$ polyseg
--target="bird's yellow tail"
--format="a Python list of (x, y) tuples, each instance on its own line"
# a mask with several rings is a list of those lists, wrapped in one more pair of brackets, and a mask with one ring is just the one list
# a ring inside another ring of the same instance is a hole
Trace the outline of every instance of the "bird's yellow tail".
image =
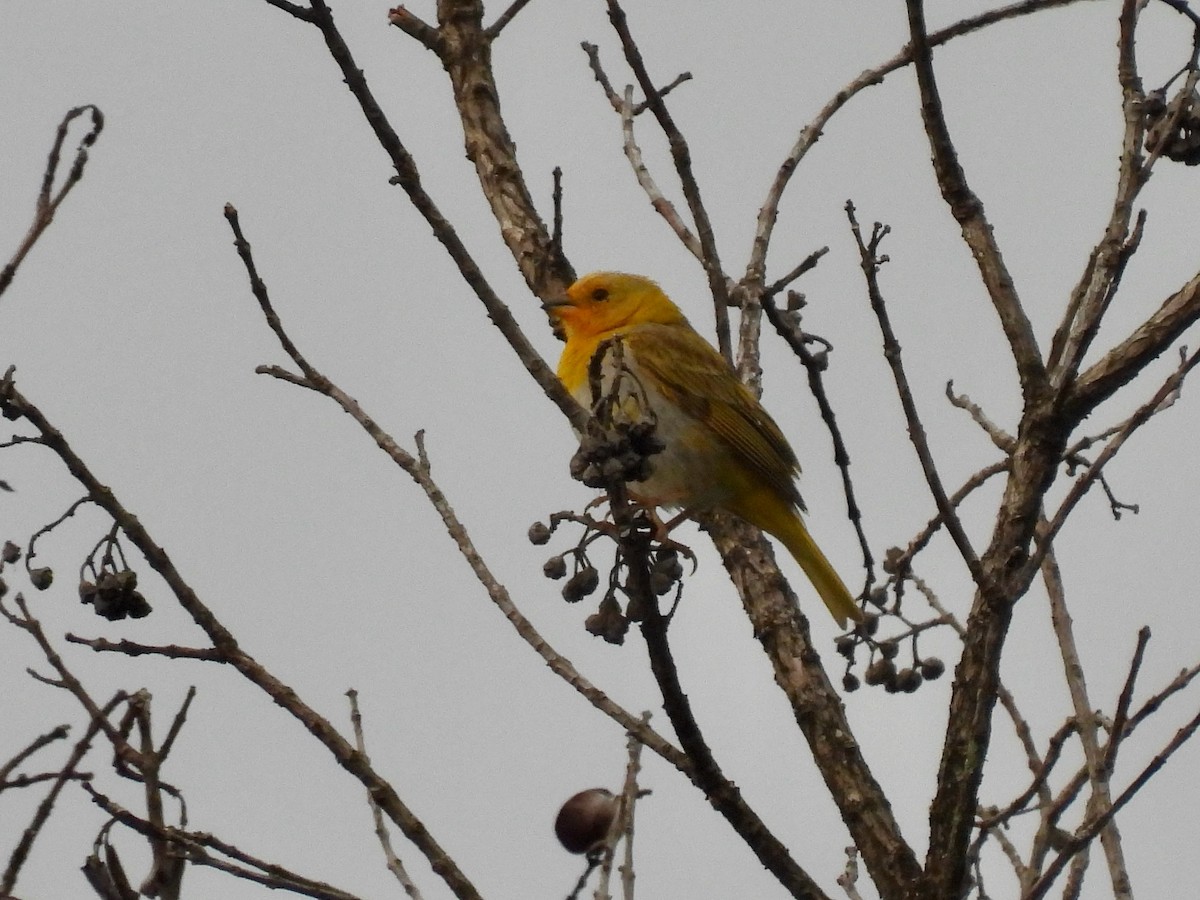
[(863, 614), (838, 574), (809, 534), (805, 526), (798, 516), (793, 515), (786, 525), (774, 533), (785, 545), (799, 564), (840, 627), (845, 628), (848, 620), (863, 621)]

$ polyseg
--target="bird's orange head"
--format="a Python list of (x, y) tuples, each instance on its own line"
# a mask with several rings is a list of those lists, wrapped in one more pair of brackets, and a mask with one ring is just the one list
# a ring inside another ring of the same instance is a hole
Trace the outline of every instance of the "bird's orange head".
[(613, 272), (597, 272), (582, 277), (569, 287), (563, 299), (548, 301), (544, 305), (555, 327), (568, 341), (578, 337), (593, 337), (615, 332), (622, 328), (648, 323), (675, 324), (687, 322), (685, 317), (654, 281), (640, 276)]

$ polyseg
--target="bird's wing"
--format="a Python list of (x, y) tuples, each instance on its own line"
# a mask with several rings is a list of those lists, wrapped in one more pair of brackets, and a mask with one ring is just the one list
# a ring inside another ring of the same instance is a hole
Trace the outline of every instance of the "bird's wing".
[(623, 336), (642, 374), (665, 399), (708, 427), (771, 486), (803, 508), (794, 480), (800, 469), (796, 456), (778, 426), (757, 400), (732, 372), (722, 356), (689, 326), (644, 324), (631, 329)]

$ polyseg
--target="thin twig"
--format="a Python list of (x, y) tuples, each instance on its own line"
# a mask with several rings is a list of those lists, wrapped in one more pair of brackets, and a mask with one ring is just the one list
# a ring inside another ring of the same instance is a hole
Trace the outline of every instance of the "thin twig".
[[(635, 870), (633, 856), (634, 825), (636, 802), (650, 792), (639, 789), (638, 779), (641, 769), (641, 756), (642, 744), (635, 734), (628, 734), (627, 749), (628, 759), (626, 769), (626, 775), (622, 791), (619, 821), (620, 832), (624, 839), (624, 859), (620, 867), (623, 892), (623, 900), (634, 900)], [(652, 714), (648, 711), (643, 711), (641, 721), (648, 725)]]
[(704, 252), (699, 240), (688, 227), (674, 205), (664, 195), (646, 166), (634, 134), (634, 105), (632, 101), (632, 86), (627, 86), (620, 101), (619, 110), (622, 124), (623, 148), (639, 184), (650, 200), (651, 204), (667, 223), (687, 250), (703, 264)]
[[(839, 90), (800, 132), (793, 146), (779, 168), (759, 212), (750, 260), (747, 269), (748, 277), (763, 279), (768, 251), (783, 194), (802, 160), (822, 136), (831, 119), (852, 99), (867, 88), (882, 83), (886, 76), (910, 64), (914, 58), (911, 43), (884, 63), (863, 72)], [(1071, 5), (1080, 0), (1021, 0), (959, 21), (928, 36), (929, 46), (935, 47), (993, 24), (1056, 7)]]
[[(624, 153), (629, 161), (639, 185), (650, 200), (652, 206), (666, 222), (686, 249), (703, 265), (703, 249), (699, 240), (684, 221), (674, 204), (667, 199), (644, 163), (640, 147), (634, 135), (634, 118), (646, 104), (634, 104), (632, 100), (632, 86), (627, 86), (623, 94), (618, 94), (613, 88), (601, 64), (598, 46), (582, 41), (581, 46), (588, 58), (590, 67), (597, 82), (605, 92), (610, 103), (621, 118)], [(665, 88), (659, 96), (667, 92)]]
[[(401, 447), (356, 401), (309, 364), (305, 358), (298, 353), (291, 358), (302, 371), (304, 386), (329, 397), (362, 427), (382, 451), (420, 486), (443, 521), (443, 525), (487, 593), (518, 633), (543, 659), (552, 670), (580, 693), (601, 712), (618, 722), (626, 730), (634, 731), (647, 746), (690, 778), (692, 766), (685, 754), (648, 726), (642, 726), (639, 720), (580, 674), (570, 662), (553, 649), (517, 607), (506, 588), (498, 581), (478, 552), (450, 503), (431, 476), (428, 464)], [(258, 300), (265, 314), (268, 310), (282, 332), (283, 326), (264, 287)], [(293, 346), (290, 340), (282, 346)]]
[[(408, 896), (416, 900), (421, 900), (421, 893), (408, 874), (402, 862), (393, 848), (381, 809), (368, 791), (367, 798), (372, 814), (375, 832), (384, 853), (387, 867), (393, 874)], [(358, 691), (351, 689), (346, 692), (351, 707), (351, 721), (357, 749), (368, 760), (362, 724), (362, 718), (358, 703)]]
[(4, 785), (12, 772), (23, 762), (42, 748), (52, 743), (66, 738), (70, 729), (69, 725), (61, 724), (50, 731), (39, 736), (0, 767), (0, 785)]
[(513, 0), (509, 7), (498, 17), (492, 25), (487, 27), (484, 33), (489, 41), (494, 41), (503, 30), (531, 0)]
[[(8, 403), (18, 410), (41, 435), (42, 442), (56, 454), (76, 480), (82, 484), (97, 505), (105, 510), (166, 584), (178, 602), (233, 667), (299, 721), (331, 753), (340, 766), (360, 780), (406, 836), (417, 846), (460, 900), (476, 900), (480, 896), (465, 874), (397, 795), (394, 788), (368, 765), (331, 723), (303, 701), (294, 689), (282, 682), (239, 646), (237, 640), (187, 583), (164, 549), (152, 539), (145, 527), (88, 468), (59, 431), (13, 386), (8, 389)], [(112, 726), (102, 719), (101, 725), (118, 750), (128, 746)], [(62, 669), (61, 686), (81, 691), (77, 681)], [(29, 628), (26, 622), (14, 617), (0, 605), (0, 612), (21, 627)], [(43, 650), (52, 663), (57, 657), (47, 643)], [(79, 699), (91, 711), (92, 703), (84, 692)]]
[[(906, 571), (917, 554), (926, 547), (945, 522), (943, 516), (938, 511), (926, 525), (909, 543), (903, 551), (894, 556), (889, 556), (885, 562), (885, 572), (898, 574)], [(1010, 466), (1009, 460), (1005, 459), (992, 463), (970, 476), (957, 491), (948, 498), (951, 507), (957, 509), (969, 495), (992, 478), (1009, 470)]]
[(1111, 775), (1114, 769), (1117, 753), (1124, 736), (1134, 689), (1150, 636), (1150, 627), (1144, 626), (1138, 632), (1137, 641), (1126, 679), (1118, 699), (1118, 703), (1110, 729), (1110, 737), (1103, 756), (1103, 770)]
[[(1092, 792), (1086, 805), (1087, 819), (1093, 819), (1106, 812), (1112, 803), (1110, 781), (1112, 770), (1106, 763), (1106, 755), (1101, 749), (1098, 734), (1098, 719), (1090, 702), (1084, 671), (1077, 649), (1071, 620), (1066, 604), (1065, 591), (1056, 556), (1051, 547), (1044, 555), (1041, 567), (1050, 602), (1052, 626), (1058, 643), (1081, 745), (1083, 749)], [(1128, 872), (1116, 823), (1112, 820), (1100, 835), (1113, 886), (1114, 896), (1120, 900), (1128, 900), (1132, 897), (1128, 882)], [(1131, 676), (1127, 682), (1130, 686), (1139, 666), (1144, 643), (1140, 643)], [(1043, 821), (1043, 829), (1056, 827), (1048, 816)], [(1041, 829), (1038, 837), (1045, 842)], [(1110, 741), (1110, 748), (1119, 742)]]
[(29, 826), (25, 829), (19, 842), (10, 855), (8, 864), (0, 882), (0, 895), (8, 896), (14, 888), (21, 869), (28, 857), (29, 852), (51, 813), (55, 803), (65, 784), (74, 778), (78, 766), (90, 748), (91, 742), (107, 721), (107, 717), (126, 697), (125, 692), (119, 692), (103, 707), (98, 708), (101, 718), (93, 718), (80, 740), (76, 742), (50, 790), (40, 803)]
[(1009, 344), (1020, 380), (1022, 395), (1027, 403), (1040, 395), (1047, 383), (1046, 371), (1032, 326), (1022, 306), (980, 199), (970, 188), (946, 124), (932, 62), (932, 47), (925, 24), (923, 0), (907, 0), (912, 53), (921, 100), (921, 111), (939, 187), (946, 204), (961, 228), (963, 240), (970, 249)]
[(802, 269), (811, 268), (828, 248), (822, 248), (809, 256), (796, 270), (767, 289), (761, 299), (761, 305), (768, 319), (804, 366), (810, 389), (830, 436), (833, 447), (834, 461), (840, 472), (848, 517), (858, 536), (865, 574), (863, 595), (869, 591), (875, 580), (874, 559), (850, 476), (850, 457), (825, 388), (823, 378), (825, 363), (811, 352), (798, 325), (788, 320), (770, 295), (800, 275)]
[(169, 658), (190, 659), (225, 663), (230, 661), (223, 652), (215, 648), (199, 648), (174, 645), (146, 645), (122, 639), (114, 642), (104, 638), (84, 638), (68, 632), (64, 637), (68, 642), (89, 647), (97, 652), (115, 652), (130, 656), (157, 655)]
[(1124, 806), (1129, 803), (1153, 776), (1162, 768), (1172, 755), (1200, 729), (1200, 712), (1182, 727), (1168, 743), (1116, 799), (1105, 813), (1090, 821), (1068, 840), (1066, 845), (1046, 869), (1032, 888), (1022, 896), (1022, 900), (1038, 900), (1045, 895), (1061, 871), (1074, 855), (1084, 849)]
[[(359, 900), (356, 896), (327, 884), (302, 876), (283, 867), (258, 858), (208, 833), (188, 831), (170, 826), (156, 824), (129, 811), (86, 783), (85, 789), (97, 805), (116, 820), (145, 837), (163, 841), (180, 848), (188, 862), (218, 869), (239, 878), (275, 889), (284, 890), (320, 900)], [(222, 854), (240, 865), (212, 856), (209, 850)]]
[[(510, 310), (494, 291), (456, 231), (424, 188), (415, 161), (372, 92), (363, 72), (335, 23), (324, 0), (311, 0), (313, 24), (320, 30), (329, 51), (381, 146), (387, 154), (396, 172), (392, 181), (404, 190), (413, 206), (429, 225), (438, 241), (446, 248), (464, 280), (484, 306), (489, 316), (546, 396), (553, 401), (576, 428), (583, 429), (588, 415), (564, 388), (554, 372), (521, 330)], [(558, 295), (575, 279), (569, 268), (562, 271), (542, 268), (541, 262), (547, 255), (526, 251), (525, 245), (518, 245), (514, 256), (535, 293), (544, 300)], [(506, 236), (533, 234), (531, 240), (540, 247), (549, 247), (550, 237), (537, 218), (524, 183), (509, 185), (513, 190), (485, 192), (499, 202), (519, 198), (518, 207), (504, 210), (512, 222), (522, 221), (527, 227), (504, 230)], [(495, 170), (516, 178), (520, 170), (515, 164), (496, 165)], [(476, 101), (480, 101), (481, 91), (469, 91)], [(457, 22), (461, 28), (470, 23)]]
[(1100, 476), (1104, 467), (1122, 447), (1128, 438), (1163, 408), (1167, 401), (1174, 397), (1190, 372), (1200, 361), (1200, 350), (1182, 359), (1181, 363), (1163, 382), (1150, 400), (1137, 409), (1122, 425), (1121, 429), (1111, 438), (1085, 473), (1075, 481), (1048, 524), (1039, 533), (1039, 543), (1047, 545), (1061, 529), (1070, 513)]
[(606, 0), (609, 18), (621, 41), (625, 57), (646, 99), (647, 104), (667, 138), (670, 151), (695, 227), (696, 234), (702, 248), (702, 259), (713, 298), (718, 348), (727, 361), (733, 361), (728, 309), (730, 305), (730, 297), (726, 277), (722, 269), (711, 222), (701, 197), (699, 185), (692, 170), (690, 152), (686, 139), (674, 121), (646, 68), (641, 52), (632, 35), (624, 12), (617, 0)]
[(871, 306), (877, 318), (884, 341), (884, 354), (891, 368), (908, 427), (908, 432), (942, 521), (959, 551), (976, 585), (983, 588), (984, 580), (979, 560), (954, 506), (946, 495), (921, 422), (902, 362), (900, 346), (893, 330), (877, 277), (880, 264), (879, 245), (890, 229), (877, 223), (869, 241), (865, 241), (852, 202), (847, 201), (845, 209), (860, 252), (862, 270), (866, 279)]
[[(90, 103), (69, 110), (60, 123), (49, 155), (37, 201), (34, 219), (26, 235), (11, 259), (0, 271), (0, 296), (7, 289), (24, 259), (52, 221), (58, 209), (69, 193), (82, 178), (89, 158), (89, 151), (99, 137), (104, 127), (104, 117), (99, 108)], [(85, 114), (90, 114), (91, 127), (79, 141), (72, 164), (58, 191), (54, 193), (54, 183), (57, 177), (61, 154), (71, 123)]]

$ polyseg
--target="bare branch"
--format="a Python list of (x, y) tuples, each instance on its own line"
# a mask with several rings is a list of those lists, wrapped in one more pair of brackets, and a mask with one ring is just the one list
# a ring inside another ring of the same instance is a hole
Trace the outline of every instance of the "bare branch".
[(1179, 730), (1171, 740), (1113, 802), (1111, 807), (1103, 814), (1087, 823), (1071, 838), (1029, 891), (1023, 895), (1022, 900), (1038, 900), (1045, 895), (1061, 871), (1074, 855), (1086, 848), (1092, 840), (1165, 764), (1174, 753), (1193, 736), (1200, 727), (1200, 712), (1195, 717)]
[[(581, 46), (588, 57), (590, 66), (597, 82), (605, 92), (611, 104), (621, 117), (624, 151), (639, 184), (650, 200), (652, 206), (664, 219), (688, 251), (703, 264), (703, 249), (698, 239), (683, 220), (673, 203), (667, 199), (644, 163), (640, 147), (634, 135), (634, 118), (646, 104), (634, 105), (632, 101), (632, 87), (628, 85), (623, 95), (615, 92), (600, 62), (598, 46), (583, 41)], [(660, 96), (668, 91), (664, 88)]]
[[(402, 862), (395, 852), (379, 806), (368, 791), (367, 798), (372, 814), (375, 832), (385, 856), (386, 864), (410, 898), (421, 900), (421, 893), (408, 874)], [(346, 692), (351, 708), (351, 719), (357, 751), (368, 759), (362, 725), (362, 718), (358, 704), (358, 695), (357, 690), (351, 689)]]
[(1143, 661), (1146, 646), (1150, 637), (1150, 629), (1145, 626), (1138, 631), (1137, 643), (1125, 682), (1119, 697), (1117, 706), (1110, 729), (1110, 738), (1103, 757), (1103, 769), (1111, 775), (1114, 769), (1117, 753), (1126, 731), (1134, 687)]
[[(412, 812), (404, 804), (390, 784), (379, 776), (344, 737), (324, 718), (302, 700), (295, 690), (278, 679), (239, 646), (238, 642), (182, 577), (164, 549), (155, 543), (138, 518), (128, 511), (110, 490), (98, 480), (57, 429), (13, 385), (6, 398), (39, 432), (44, 443), (56, 454), (97, 505), (105, 510), (168, 586), (179, 603), (234, 668), (298, 720), (334, 757), (339, 764), (363, 783), (405, 835), (414, 842), (458, 898), (479, 898), (475, 888)], [(106, 720), (100, 721), (115, 746), (125, 743)], [(64, 686), (82, 691), (75, 679), (62, 669)], [(43, 649), (51, 663), (58, 657), (45, 643)], [(94, 705), (83, 693), (79, 698), (91, 712)]]
[(682, 189), (695, 225), (696, 233), (702, 249), (702, 260), (713, 297), (718, 347), (724, 357), (732, 363), (733, 358), (728, 309), (731, 304), (727, 280), (722, 268), (710, 219), (701, 197), (699, 186), (692, 171), (689, 147), (685, 138), (674, 121), (647, 71), (641, 52), (631, 34), (624, 11), (616, 0), (606, 0), (609, 18), (621, 41), (626, 59), (646, 99), (647, 104), (666, 136)]
[(724, 817), (765, 866), (793, 896), (818, 900), (826, 897), (814, 880), (796, 863), (787, 849), (749, 806), (738, 787), (724, 775), (700, 729), (679, 679), (667, 635), (668, 619), (658, 610), (658, 600), (649, 583), (649, 536), (633, 527), (632, 511), (621, 484), (615, 484), (609, 493), (615, 525), (629, 538), (622, 540), (621, 549), (630, 573), (626, 585), (631, 604), (640, 611), (642, 632), (650, 659), (651, 669), (662, 693), (664, 709), (684, 750), (694, 766), (691, 776), (715, 810)]
[(41, 749), (56, 741), (65, 739), (69, 732), (69, 725), (62, 724), (48, 732), (37, 737), (28, 745), (9, 759), (9, 761), (0, 767), (0, 788), (6, 785), (9, 775), (24, 761)]
[[(47, 162), (40, 191), (37, 199), (34, 219), (25, 237), (10, 260), (0, 272), (0, 296), (8, 288), (22, 262), (52, 221), (59, 207), (73, 188), (82, 178), (89, 155), (89, 150), (99, 137), (104, 127), (104, 116), (98, 107), (89, 104), (69, 110), (59, 125)], [(58, 191), (54, 193), (54, 183), (58, 175), (61, 151), (66, 140), (71, 123), (85, 114), (90, 114), (91, 127), (79, 141), (71, 167)]]
[(982, 571), (978, 557), (953, 506), (946, 494), (917, 411), (901, 358), (900, 346), (893, 331), (882, 294), (878, 284), (878, 270), (883, 261), (878, 252), (881, 241), (890, 229), (877, 223), (869, 241), (864, 241), (853, 204), (847, 200), (846, 212), (860, 252), (861, 268), (866, 278), (871, 305), (880, 326), (885, 348), (884, 353), (892, 372), (908, 426), (908, 432), (942, 521), (953, 540), (977, 585), (983, 586)]
[[(624, 861), (620, 867), (624, 896), (624, 900), (633, 900), (634, 894), (635, 871), (633, 861), (634, 817), (637, 800), (650, 793), (639, 788), (638, 779), (641, 769), (641, 756), (642, 744), (635, 735), (629, 733), (627, 744), (628, 759), (626, 769), (626, 775), (621, 795), (620, 815), (616, 818), (625, 844)], [(650, 711), (643, 711), (641, 721), (648, 726), (651, 715)]]
[(59, 772), (50, 790), (40, 803), (29, 826), (25, 829), (19, 842), (10, 855), (8, 864), (0, 881), (0, 896), (6, 896), (11, 893), (32, 846), (52, 811), (55, 803), (65, 784), (76, 776), (77, 767), (90, 748), (91, 742), (107, 722), (107, 717), (127, 696), (119, 691), (104, 707), (97, 709), (101, 717), (94, 717), (82, 737), (76, 743)]
[(313, 14), (311, 9), (299, 5), (288, 0), (265, 0), (268, 4), (285, 12), (302, 21), (309, 22), (313, 22)]
[(192, 659), (225, 663), (229, 661), (222, 651), (215, 648), (199, 648), (174, 645), (146, 645), (126, 640), (113, 641), (103, 638), (85, 638), (69, 633), (64, 638), (69, 642), (89, 647), (97, 652), (115, 652), (130, 656), (157, 655), (169, 658)]
[(484, 32), (486, 37), (489, 41), (494, 41), (502, 31), (531, 0), (513, 0), (509, 7), (500, 15), (492, 25), (487, 27)]
[[(686, 755), (609, 698), (606, 694), (581, 675), (570, 662), (555, 651), (517, 607), (506, 588), (497, 580), (478, 552), (448, 500), (431, 476), (428, 461), (423, 458), (423, 444), (418, 437), (419, 456), (415, 457), (403, 448), (361, 408), (357, 401), (331, 382), (297, 353), (293, 359), (303, 372), (304, 386), (330, 398), (359, 424), (385, 454), (420, 486), (443, 521), (444, 527), (489, 596), (521, 636), (543, 659), (552, 670), (585, 697), (595, 707), (630, 731), (634, 731), (647, 746), (690, 777), (691, 765)], [(275, 317), (279, 330), (284, 330), (265, 288), (257, 299), (264, 313)], [(589, 420), (590, 413), (575, 403)], [(294, 346), (289, 339), (284, 347)]]
[(823, 374), (826, 361), (815, 356), (809, 349), (798, 322), (791, 321), (778, 308), (771, 296), (777, 286), (781, 288), (807, 269), (813, 267), (827, 247), (811, 255), (793, 272), (764, 292), (761, 303), (769, 321), (788, 344), (804, 366), (810, 389), (832, 441), (835, 462), (841, 474), (843, 490), (847, 506), (847, 516), (855, 528), (863, 556), (863, 564), (865, 572), (863, 594), (867, 593), (875, 580), (874, 559), (865, 531), (862, 514), (857, 502), (849, 469), (851, 460), (824, 385)]
[(787, 287), (798, 278), (815, 267), (822, 257), (828, 253), (829, 247), (825, 246), (809, 254), (803, 261), (782, 277), (763, 289), (763, 298), (770, 298), (774, 296)]
[(445, 42), (439, 29), (430, 25), (411, 12), (406, 6), (401, 5), (390, 10), (388, 15), (389, 23), (397, 27), (416, 40), (429, 50), (440, 56), (445, 52)]
[(1128, 336), (1080, 375), (1069, 397), (1071, 417), (1080, 420), (1122, 386), (1130, 381), (1200, 318), (1200, 272), (1165, 301), (1159, 309)]
[[(1160, 411), (1168, 406), (1180, 389), (1187, 376), (1200, 361), (1200, 350), (1182, 358), (1180, 364), (1165, 380), (1149, 401), (1137, 409), (1121, 426), (1119, 431), (1111, 438), (1085, 473), (1075, 481), (1050, 522), (1039, 533), (1039, 541), (1045, 545), (1061, 530), (1068, 516), (1085, 494), (1100, 477), (1104, 467), (1123, 446), (1126, 440)], [(1200, 287), (1200, 275), (1196, 282)]]
[[(166, 842), (179, 849), (189, 863), (211, 867), (251, 882), (321, 900), (359, 900), (356, 896), (327, 884), (297, 874), (281, 866), (259, 859), (212, 835), (159, 824), (135, 815), (86, 783), (84, 787), (95, 803), (115, 820), (150, 839)], [(236, 862), (212, 856), (210, 849)]]
[[(466, 154), (475, 166), (482, 193), (491, 208), (503, 238), (532, 292), (543, 300), (558, 297), (575, 279), (574, 271), (564, 256), (553, 253), (550, 236), (534, 205), (516, 155), (516, 149), (500, 110), (500, 95), (491, 66), (492, 37), (483, 26), (483, 0), (438, 0), (438, 56), (450, 79), (463, 130)], [(451, 253), (465, 278), (476, 274), (464, 266), (465, 251)], [(419, 211), (425, 200), (408, 185), (402, 184)], [(467, 278), (483, 300), (481, 289)], [(496, 318), (487, 299), (489, 314)]]
[[(404, 189), (412, 205), (425, 219), (487, 311), (492, 320), (540, 387), (578, 429), (586, 422), (587, 414), (567, 391), (518, 326), (509, 309), (495, 293), (457, 233), (422, 185), (416, 163), (380, 106), (323, 0), (312, 0), (312, 22), (320, 30), (327, 47), (380, 144), (396, 169), (392, 181)], [(563, 261), (546, 253), (550, 239), (534, 210), (516, 164), (511, 141), (503, 130), (503, 146), (497, 153), (495, 171), (506, 189), (495, 183), (487, 195), (517, 199), (502, 221), (521, 225), (501, 232), (511, 240), (513, 252), (535, 294), (543, 299), (559, 295), (575, 278)], [(439, 30), (450, 48), (442, 58), (452, 76), (489, 73), (483, 84), (456, 85), (481, 104), (490, 88), (490, 99), (481, 112), (480, 128), (493, 126), (499, 118), (494, 84), (490, 77), (490, 53), (482, 35), (482, 4), (476, 0), (456, 0), (468, 7), (466, 17), (455, 16), (455, 27), (468, 29), (473, 37), (450, 30)], [(504, 156), (504, 147), (510, 148), (512, 155)], [(469, 153), (476, 147), (469, 142)]]
[[(1078, 654), (1071, 619), (1066, 605), (1065, 590), (1055, 554), (1052, 549), (1046, 552), (1041, 565), (1044, 580), (1050, 600), (1052, 623), (1065, 669), (1065, 678), (1071, 698), (1081, 744), (1083, 748), (1092, 792), (1087, 804), (1087, 819), (1094, 819), (1107, 812), (1111, 805), (1109, 753), (1101, 751), (1098, 735), (1098, 721), (1089, 698), (1083, 667)], [(1128, 900), (1132, 895), (1119, 832), (1115, 822), (1111, 820), (1101, 833), (1101, 841), (1108, 865), (1115, 899)], [(1145, 644), (1140, 640), (1134, 666), (1127, 684), (1131, 689)], [(1119, 743), (1115, 732), (1108, 748), (1111, 754)]]
[(654, 209), (663, 217), (687, 250), (703, 264), (704, 260), (703, 249), (698, 238), (692, 233), (672, 203), (665, 197), (645, 165), (634, 134), (634, 108), (632, 100), (632, 86), (627, 86), (619, 107), (622, 125), (624, 151), (640, 185), (649, 198)]
[(907, 0), (913, 61), (920, 91), (922, 116), (932, 153), (934, 168), (944, 200), (961, 228), (964, 240), (970, 249), (1009, 343), (1020, 379), (1022, 394), (1028, 403), (1044, 392), (1048, 380), (1033, 329), (1021, 304), (981, 201), (969, 187), (947, 127), (933, 70), (932, 51), (924, 17), (923, 0)]
[(701, 526), (709, 532), (736, 587), (755, 633), (774, 669), (776, 683), (784, 691), (822, 777), (881, 896), (900, 896), (921, 878), (921, 869), (909, 844), (904, 839), (884, 791), (874, 777), (851, 730), (844, 707), (825, 670), (795, 596), (782, 577), (769, 544), (756, 529), (728, 516), (707, 516)]
[[(913, 58), (911, 44), (881, 65), (865, 71), (839, 90), (801, 131), (794, 145), (779, 168), (760, 210), (747, 274), (760, 280), (765, 277), (766, 259), (782, 196), (800, 163), (822, 135), (830, 120), (854, 97), (866, 88), (882, 83), (886, 76), (910, 64)], [(1073, 4), (1079, 0), (1023, 0), (964, 19), (928, 36), (929, 47), (935, 47), (995, 23), (1057, 7)]]

